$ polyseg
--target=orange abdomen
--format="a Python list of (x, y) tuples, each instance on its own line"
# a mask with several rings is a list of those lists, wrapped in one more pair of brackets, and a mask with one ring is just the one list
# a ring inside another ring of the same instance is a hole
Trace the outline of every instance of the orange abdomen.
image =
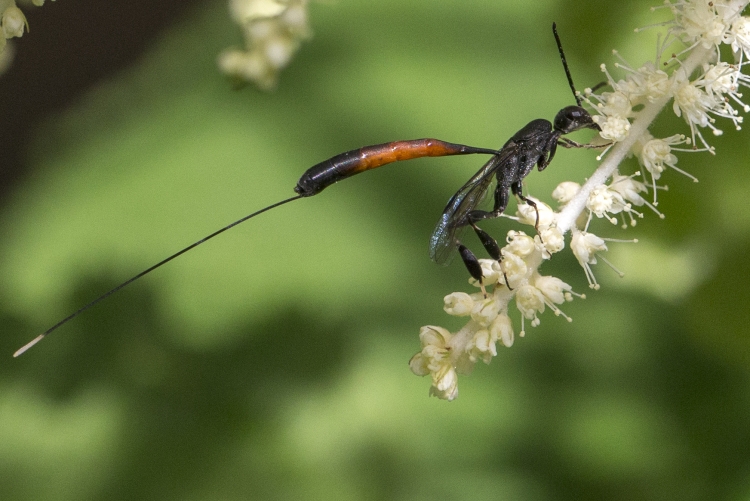
[(341, 180), (361, 172), (395, 162), (417, 158), (477, 153), (496, 154), (495, 150), (474, 147), (446, 142), (435, 139), (426, 138), (413, 140), (399, 141), (363, 147), (337, 155), (308, 169), (299, 180), (294, 191), (303, 196), (313, 196), (327, 187)]

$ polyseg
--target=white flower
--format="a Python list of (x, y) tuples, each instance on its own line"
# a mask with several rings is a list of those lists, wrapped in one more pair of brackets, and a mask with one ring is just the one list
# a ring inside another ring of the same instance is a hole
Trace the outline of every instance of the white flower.
[(618, 116), (594, 115), (592, 118), (596, 124), (598, 124), (601, 129), (600, 136), (605, 139), (608, 139), (615, 142), (623, 141), (628, 136), (630, 128), (630, 123), (627, 118), (625, 118)]
[(470, 315), (474, 307), (474, 301), (470, 295), (462, 292), (454, 292), (444, 297), (444, 311), (450, 315), (457, 316), (466, 316)]
[(696, 85), (701, 85), (710, 96), (718, 96), (720, 99), (722, 94), (732, 94), (736, 92), (737, 88), (734, 77), (736, 73), (736, 69), (725, 62), (720, 62), (717, 64), (708, 64), (704, 65), (704, 76), (696, 82)]
[(716, 104), (711, 112), (720, 117), (729, 119), (735, 124), (735, 128), (739, 131), (743, 118), (731, 103), (735, 103), (745, 112), (750, 112), (750, 107), (741, 100), (742, 95), (738, 91), (738, 83), (745, 85), (748, 77), (739, 73), (737, 66), (723, 62), (713, 65), (704, 65), (704, 75), (696, 81), (696, 85), (702, 86), (708, 95), (714, 97)]
[(261, 19), (273, 18), (282, 14), (288, 7), (287, 2), (279, 0), (256, 0), (252, 1), (244, 0), (230, 0), (230, 11), (234, 20), (239, 24), (246, 24)]
[(561, 251), (565, 246), (564, 234), (556, 227), (549, 227), (540, 231), (540, 236), (543, 243), (543, 246), (549, 255), (544, 257), (552, 257), (550, 255)]
[(598, 111), (605, 115), (612, 117), (617, 117), (626, 118), (633, 115), (632, 104), (628, 96), (624, 93), (620, 91), (615, 91), (613, 92), (606, 92), (601, 95), (603, 102), (598, 105)]
[(503, 258), (500, 264), (504, 274), (512, 288), (513, 286), (522, 280), (524, 280), (529, 272), (529, 267), (523, 258), (511, 252), (506, 252), (506, 247), (501, 250), (503, 253)]
[(562, 316), (570, 322), (572, 319), (563, 313), (556, 305), (561, 304), (567, 301), (573, 301), (572, 286), (555, 277), (537, 275), (534, 281), (534, 285), (541, 293), (545, 303), (557, 316)]
[(690, 126), (693, 145), (697, 135), (706, 149), (713, 152), (713, 148), (708, 145), (696, 127), (708, 127), (712, 129), (714, 135), (721, 135), (722, 131), (713, 125), (715, 121), (709, 114), (728, 119), (734, 123), (736, 129), (739, 129), (742, 118), (732, 104), (733, 101), (745, 112), (750, 111), (750, 107), (741, 101), (742, 94), (737, 92), (739, 84), (747, 86), (750, 78), (740, 72), (741, 66), (719, 62), (715, 64), (704, 64), (704, 74), (693, 82), (689, 81), (685, 72), (681, 69), (677, 70), (675, 77), (675, 92), (673, 108), (676, 114), (684, 117)]
[[(662, 70), (656, 68), (652, 62), (647, 62), (636, 70), (632, 75), (633, 80), (637, 83), (631, 92), (630, 97), (634, 104), (643, 104), (647, 102), (652, 102), (665, 96), (670, 90), (671, 82), (668, 74)], [(620, 67), (626, 67), (621, 64)]]
[[(537, 314), (543, 312), (545, 308), (545, 299), (540, 290), (533, 286), (528, 284), (519, 288), (516, 294), (516, 305), (518, 309), (526, 319), (531, 319), (532, 321), (531, 325), (536, 326), (540, 323)], [(524, 335), (523, 330), (521, 336)]]
[(672, 152), (673, 146), (683, 144), (690, 144), (691, 140), (680, 134), (660, 139), (656, 139), (647, 132), (633, 145), (633, 151), (639, 162), (652, 176), (654, 180), (659, 179), (666, 166), (671, 167), (681, 172), (676, 166), (678, 159)]
[(719, 10), (723, 10), (723, 4), (718, 0), (716, 2), (707, 0), (679, 1), (673, 4), (669, 0), (665, 1), (671, 8), (675, 17), (674, 25), (671, 31), (687, 44), (700, 43), (706, 48), (717, 46), (722, 42), (727, 26), (724, 19)]
[[(627, 79), (615, 81), (608, 71), (606, 65), (600, 65), (600, 69), (607, 76), (608, 84), (614, 89), (614, 93), (605, 92), (600, 95), (591, 94), (592, 98), (599, 102), (595, 106), (597, 111), (608, 117), (629, 118), (637, 114), (633, 110), (634, 106), (652, 102), (666, 95), (670, 91), (671, 82), (667, 73), (657, 68), (653, 62), (647, 62), (634, 71), (619, 55), (618, 51), (613, 51), (614, 55), (621, 59), (622, 63), (616, 63), (616, 67), (624, 70), (629, 73)], [(608, 126), (614, 130), (619, 126), (624, 127), (624, 121), (614, 121)]]
[(745, 58), (750, 58), (750, 18), (746, 17), (738, 17), (732, 24), (725, 42), (730, 43), (731, 47), (737, 58), (739, 58), (740, 53), (744, 53)]
[(549, 205), (532, 197), (528, 197), (531, 201), (535, 203), (536, 207), (530, 205), (525, 203), (519, 203), (517, 207), (517, 213), (520, 223), (535, 226), (537, 221), (537, 213), (538, 215), (538, 228), (543, 228), (548, 227), (554, 224), (556, 215)]
[(444, 328), (433, 326), (423, 326), (420, 331), (420, 339), (422, 346), (422, 350), (411, 359), (409, 363), (412, 371), (417, 375), (424, 376), (439, 368), (443, 361), (449, 358), (449, 350), (447, 347), (447, 341), (451, 336), (449, 332)]
[(498, 339), (496, 330), (488, 329), (485, 328), (477, 331), (471, 341), (467, 346), (466, 352), (473, 363), (481, 359), (485, 364), (489, 364), (492, 358), (497, 355), (497, 351), (496, 344)]
[(433, 383), (429, 392), (430, 396), (435, 396), (441, 399), (451, 401), (455, 399), (458, 395), (458, 390), (457, 386), (458, 378), (456, 370), (454, 368), (444, 364), (439, 371), (432, 375)]
[(7, 39), (15, 37), (22, 37), (24, 30), (28, 31), (28, 23), (22, 11), (14, 5), (5, 9), (2, 15), (1, 24), (4, 37)]
[(552, 197), (561, 204), (565, 204), (571, 200), (580, 190), (581, 186), (578, 182), (566, 181), (559, 184), (552, 193)]
[(285, 25), (291, 30), (296, 33), (302, 33), (308, 36), (309, 34), (307, 7), (306, 3), (302, 2), (290, 3), (289, 7), (280, 15)]
[[(6, 39), (17, 37), (21, 37), (25, 31), (29, 32), (29, 25), (24, 13), (16, 6), (16, 0), (0, 0), (0, 74), (4, 73), (11, 63), (15, 55), (15, 51), (11, 43), (7, 43)], [(31, 0), (32, 4), (38, 7), (44, 5), (44, 0)]]
[(230, 7), (233, 19), (242, 27), (246, 45), (244, 49), (227, 49), (219, 55), (217, 63), (221, 71), (230, 76), (253, 82), (265, 91), (275, 87), (280, 70), (287, 66), (298, 49), (302, 40), (311, 36), (307, 21), (307, 0), (230, 0)]
[(534, 282), (534, 285), (543, 295), (547, 299), (554, 304), (561, 304), (566, 301), (570, 301), (573, 299), (569, 294), (572, 289), (570, 285), (555, 277), (549, 276), (537, 276)]
[(220, 54), (217, 61), (219, 68), (223, 73), (237, 76), (243, 80), (254, 81), (260, 81), (265, 79), (271, 70), (267, 61), (259, 52), (246, 52), (234, 49), (229, 49)]
[(581, 264), (586, 263), (595, 264), (596, 260), (594, 256), (596, 252), (608, 250), (605, 241), (592, 233), (577, 231), (573, 233), (571, 241), (571, 247), (576, 257)]
[(495, 319), (490, 327), (490, 333), (495, 339), (499, 339), (505, 347), (512, 347), (514, 340), (514, 332), (512, 326), (511, 319), (505, 314), (500, 314)]
[(599, 185), (591, 190), (586, 206), (590, 210), (592, 214), (600, 218), (605, 218), (613, 224), (617, 224), (617, 219), (610, 214), (617, 214), (623, 211), (629, 212), (632, 210), (629, 204), (626, 203), (621, 194), (605, 185)]
[(507, 245), (502, 249), (507, 253), (511, 253), (522, 258), (529, 256), (536, 251), (536, 245), (533, 238), (530, 237), (524, 233), (519, 231), (509, 231), (506, 238)]
[(475, 302), (474, 306), (471, 312), (472, 319), (482, 326), (485, 327), (489, 326), (499, 314), (501, 306), (499, 302), (495, 300), (494, 295), (490, 295), (489, 297), (483, 300)]
[(688, 79), (684, 71), (680, 69), (675, 73), (675, 86), (673, 110), (678, 117), (683, 116), (686, 121), (695, 135), (694, 126), (705, 127), (709, 125), (712, 119), (707, 114), (716, 104), (716, 98), (707, 93)]
[(409, 365), (414, 374), (421, 376), (431, 375), (433, 384), (430, 389), (430, 394), (442, 399), (451, 400), (455, 399), (457, 395), (457, 374), (450, 357), (451, 349), (448, 344), (452, 335), (444, 328), (433, 326), (424, 326), (420, 332), (420, 339), (422, 346), (422, 350), (411, 358)]
[[(644, 199), (640, 194), (648, 191), (647, 186), (643, 183), (634, 180), (634, 176), (640, 175), (639, 171), (631, 176), (622, 176), (616, 171), (613, 175), (610, 185), (610, 189), (620, 194), (623, 199), (639, 207), (645, 205), (648, 207), (663, 219), (665, 216), (655, 208), (656, 207)], [(638, 214), (634, 211), (627, 211), (628, 215), (630, 216), (631, 226), (635, 226), (636, 222), (633, 218), (633, 214)], [(624, 227), (628, 227), (624, 223)]]
[(607, 247), (605, 241), (601, 238), (591, 233), (579, 231), (573, 231), (570, 247), (579, 263), (584, 269), (590, 287), (594, 289), (598, 289), (599, 285), (596, 281), (590, 266), (597, 263), (596, 257), (596, 253), (606, 251)]
[(482, 284), (474, 278), (469, 278), (469, 283), (477, 287), (481, 287), (481, 285), (489, 286), (502, 281), (501, 277), (502, 271), (500, 264), (498, 262), (491, 259), (479, 259), (479, 263), (481, 267), (483, 277)]

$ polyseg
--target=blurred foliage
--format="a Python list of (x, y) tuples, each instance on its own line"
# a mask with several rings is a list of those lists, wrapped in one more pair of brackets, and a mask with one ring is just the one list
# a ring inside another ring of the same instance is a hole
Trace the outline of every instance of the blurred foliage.
[[(429, 383), (410, 374), (406, 361), (418, 350), (418, 328), (427, 323), (458, 327), (441, 309), (444, 294), (467, 288), (463, 266), (435, 267), (427, 257), (427, 240), (447, 198), (481, 165), (478, 158), (426, 159), (379, 169), (255, 219), (180, 258), (76, 319), (18, 360), (9, 357), (15, 349), (71, 311), (145, 267), (235, 219), (290, 195), (298, 177), (309, 165), (358, 146), (406, 138), (429, 137), (496, 148), (531, 118), (550, 117), (572, 101), (549, 27), (556, 19), (575, 80), (581, 88), (601, 80), (598, 66), (615, 46), (636, 65), (653, 54), (653, 32), (633, 37), (632, 28), (650, 23), (647, 1), (608, 3), (605, 12), (598, 1), (383, 0), (311, 4), (314, 39), (305, 45), (273, 93), (231, 88), (215, 68), (216, 53), (238, 40), (222, 1), (206, 2), (180, 20), (134, 65), (90, 89), (78, 103), (53, 115), (35, 133), (28, 159), (31, 169), (3, 205), (0, 255), (2, 314), (0, 401), (0, 482), (3, 500), (465, 499), (562, 500), (627, 499), (750, 500), (750, 353), (748, 299), (750, 217), (747, 132), (729, 130), (714, 142), (718, 155), (681, 155), (679, 165), (702, 179), (697, 185), (671, 172), (664, 178), (671, 188), (660, 197), (665, 222), (650, 214), (629, 232), (599, 226), (598, 234), (640, 240), (642, 244), (612, 244), (611, 259), (628, 273), (622, 280), (601, 264), (595, 270), (604, 287), (565, 307), (573, 323), (548, 315), (512, 348), (459, 382), (459, 400), (449, 403), (426, 397)], [(596, 166), (592, 152), (562, 151), (549, 170), (528, 176), (527, 189), (544, 197), (561, 180), (582, 180)], [(543, 269), (585, 291), (585, 276), (571, 257), (559, 257)], [(665, 117), (655, 134), (686, 132), (681, 120)], [(499, 236), (511, 225), (503, 218), (486, 226)]]

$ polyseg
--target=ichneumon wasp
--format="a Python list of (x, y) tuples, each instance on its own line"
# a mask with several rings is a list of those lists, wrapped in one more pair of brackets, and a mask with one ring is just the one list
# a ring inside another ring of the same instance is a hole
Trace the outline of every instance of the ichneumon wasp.
[[(510, 192), (535, 209), (535, 202), (522, 195), (522, 180), (536, 167), (542, 172), (553, 160), (558, 146), (569, 148), (591, 148), (599, 146), (578, 143), (562, 136), (586, 128), (600, 130), (590, 114), (581, 106), (581, 99), (575, 89), (554, 22), (552, 27), (565, 73), (577, 104), (560, 109), (552, 123), (545, 119), (532, 120), (515, 134), (498, 150), (462, 145), (434, 139), (422, 139), (399, 141), (363, 147), (337, 155), (311, 167), (302, 175), (294, 189), (297, 195), (268, 206), (244, 217), (212, 233), (146, 269), (90, 302), (57, 323), (15, 352), (14, 357), (21, 355), (49, 334), (88, 309), (131, 283), (201, 244), (249, 219), (287, 203), (316, 195), (333, 184), (359, 173), (391, 163), (418, 158), (473, 154), (487, 154), (492, 156), (473, 177), (450, 198), (430, 239), (430, 256), (437, 263), (446, 264), (456, 249), (470, 274), (481, 283), (482, 273), (478, 259), (457, 237), (460, 230), (471, 226), (489, 255), (497, 261), (501, 258), (499, 245), (489, 234), (476, 225), (479, 221), (500, 216), (507, 207)], [(492, 184), (494, 177), (497, 181), (494, 193), (494, 204), (491, 212), (477, 209)]]

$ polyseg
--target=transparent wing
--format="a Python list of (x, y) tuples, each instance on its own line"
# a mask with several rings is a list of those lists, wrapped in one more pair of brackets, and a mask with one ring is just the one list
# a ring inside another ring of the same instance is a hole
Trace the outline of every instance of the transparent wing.
[(492, 157), (467, 183), (458, 190), (449, 201), (430, 239), (430, 258), (438, 264), (447, 264), (450, 260), (456, 247), (455, 245), (457, 234), (460, 230), (466, 227), (468, 214), (478, 206), (485, 197), (492, 182), (494, 173), (505, 164), (508, 158), (515, 154), (516, 147), (503, 149), (498, 155)]

